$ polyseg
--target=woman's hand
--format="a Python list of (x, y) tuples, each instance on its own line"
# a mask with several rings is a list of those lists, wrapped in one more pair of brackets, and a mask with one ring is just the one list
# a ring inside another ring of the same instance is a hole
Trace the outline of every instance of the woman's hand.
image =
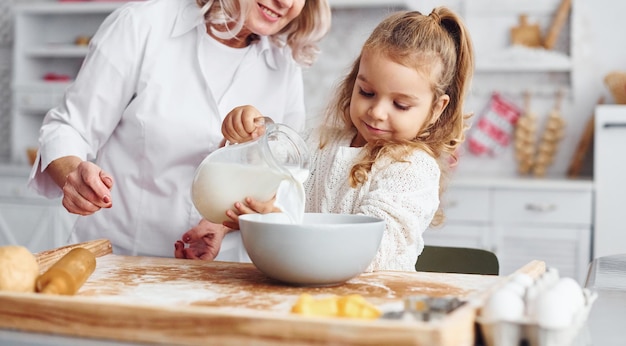
[(280, 210), (274, 206), (275, 196), (268, 201), (262, 202), (246, 196), (245, 203), (237, 202), (234, 205), (234, 209), (226, 211), (226, 215), (233, 221), (227, 221), (223, 223), (226, 226), (233, 229), (240, 229), (239, 224), (238, 217), (244, 214), (259, 213), (264, 214), (274, 212), (280, 212)]
[(82, 161), (81, 158), (68, 156), (53, 161), (45, 170), (63, 191), (62, 205), (71, 213), (82, 215), (89, 215), (94, 213), (103, 208), (112, 208), (112, 202), (110, 191), (114, 184), (113, 178), (98, 166), (88, 161)]
[[(175, 241), (175, 258), (209, 260), (214, 260), (218, 254), (224, 237), (231, 229), (219, 224), (212, 223), (203, 218), (196, 226), (184, 233), (181, 240)], [(185, 247), (187, 243), (190, 247)]]
[(222, 133), (225, 139), (231, 143), (243, 143), (257, 138), (265, 134), (264, 117), (255, 107), (246, 105), (235, 108), (227, 114), (222, 124)]

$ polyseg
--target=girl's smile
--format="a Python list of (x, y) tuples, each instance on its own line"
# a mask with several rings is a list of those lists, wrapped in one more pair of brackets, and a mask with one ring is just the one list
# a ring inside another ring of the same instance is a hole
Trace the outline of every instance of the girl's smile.
[(431, 75), (398, 63), (391, 59), (384, 53), (375, 53), (364, 51), (361, 57), (357, 76), (352, 93), (350, 104), (350, 117), (358, 132), (351, 145), (359, 147), (374, 140), (386, 140), (390, 141), (413, 140), (429, 121), (433, 119), (433, 114), (437, 117), (448, 102), (437, 102), (434, 107), (432, 101), (434, 97), (432, 86)]
[(365, 127), (371, 132), (377, 134), (382, 134), (388, 131), (376, 128), (376, 127), (371, 126), (364, 122)]

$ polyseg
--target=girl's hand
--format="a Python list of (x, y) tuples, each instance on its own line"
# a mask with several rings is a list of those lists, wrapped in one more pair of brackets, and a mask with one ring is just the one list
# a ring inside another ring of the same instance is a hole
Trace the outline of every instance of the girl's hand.
[(234, 210), (227, 210), (226, 215), (233, 221), (227, 221), (222, 224), (225, 226), (234, 229), (240, 229), (239, 224), (238, 217), (244, 214), (259, 213), (264, 214), (274, 212), (280, 212), (280, 210), (274, 206), (275, 196), (268, 201), (262, 202), (249, 197), (245, 198), (245, 203), (237, 202), (234, 205)]
[[(175, 258), (209, 260), (214, 260), (218, 254), (224, 237), (231, 229), (219, 224), (212, 223), (203, 218), (197, 225), (183, 234), (182, 239), (175, 242)], [(189, 246), (185, 247), (187, 243)]]
[(243, 143), (257, 138), (265, 134), (264, 117), (255, 107), (246, 105), (234, 108), (232, 111), (227, 114), (222, 124), (222, 133), (225, 139), (231, 143)]

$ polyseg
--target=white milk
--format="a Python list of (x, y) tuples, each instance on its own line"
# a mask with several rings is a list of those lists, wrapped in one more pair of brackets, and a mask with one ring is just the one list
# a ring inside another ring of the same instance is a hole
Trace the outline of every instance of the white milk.
[(194, 204), (203, 217), (212, 222), (219, 223), (230, 220), (225, 214), (226, 210), (232, 209), (236, 201), (244, 202), (245, 197), (251, 197), (259, 201), (268, 201), (277, 193), (276, 206), (289, 216), (290, 220), (294, 223), (301, 223), (304, 212), (305, 197), (302, 183), (308, 178), (308, 170), (300, 169), (291, 171), (295, 178), (259, 166), (231, 163), (207, 162), (200, 166), (195, 178), (192, 191), (192, 198)]
[(288, 168), (291, 174), (291, 176), (286, 177), (280, 184), (276, 196), (275, 206), (288, 216), (291, 222), (295, 224), (301, 224), (304, 215), (305, 203), (305, 195), (303, 183), (309, 177), (309, 170), (298, 168)]

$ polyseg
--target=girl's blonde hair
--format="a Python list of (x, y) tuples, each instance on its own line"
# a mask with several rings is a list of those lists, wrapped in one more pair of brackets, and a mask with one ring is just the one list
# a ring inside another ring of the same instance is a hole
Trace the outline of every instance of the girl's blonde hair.
[[(463, 103), (473, 74), (474, 64), (473, 48), (470, 36), (460, 17), (446, 7), (437, 7), (427, 16), (415, 11), (400, 11), (389, 16), (378, 25), (364, 44), (361, 53), (353, 63), (351, 70), (338, 86), (334, 102), (329, 105), (326, 115), (329, 123), (347, 130), (356, 129), (350, 118), (350, 106), (352, 93), (359, 70), (360, 60), (364, 51), (382, 54), (393, 61), (432, 76), (433, 101), (432, 108), (442, 95), (449, 95), (449, 103), (435, 122), (427, 121), (413, 140), (396, 142), (382, 141), (367, 144), (365, 148), (366, 154), (363, 159), (351, 168), (350, 182), (353, 187), (364, 182), (377, 158), (383, 155), (389, 155), (392, 159), (402, 161), (415, 147), (424, 150), (438, 160), (442, 172), (440, 184), (440, 195), (444, 188), (444, 182), (451, 165), (456, 161), (455, 151), (465, 139), (466, 123), (467, 116), (463, 112)], [(443, 213), (440, 207), (432, 223), (436, 225), (443, 221)], [(319, 142), (322, 148), (330, 139), (330, 132)], [(441, 71), (432, 75), (431, 71)], [(431, 118), (434, 111), (431, 107)]]
[[(319, 53), (318, 43), (330, 29), (331, 19), (331, 11), (327, 0), (306, 0), (301, 13), (278, 33), (269, 37), (274, 44), (281, 46), (288, 45), (291, 49), (294, 60), (304, 66), (311, 66), (315, 61)], [(253, 1), (249, 0), (195, 0), (205, 14), (205, 19), (211, 28), (213, 34), (222, 39), (229, 39), (235, 37), (243, 28), (248, 12), (252, 10)], [(229, 31), (221, 31), (216, 28), (228, 27)], [(248, 39), (254, 40), (255, 36)]]

